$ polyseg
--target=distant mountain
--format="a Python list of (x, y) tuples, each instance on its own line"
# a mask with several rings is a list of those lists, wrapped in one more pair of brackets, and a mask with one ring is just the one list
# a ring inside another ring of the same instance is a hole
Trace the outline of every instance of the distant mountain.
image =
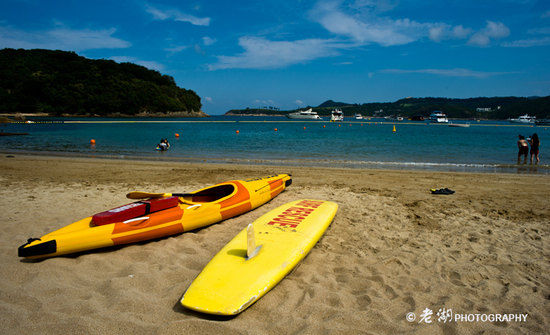
[(47, 113), (51, 115), (81, 115), (114, 116), (118, 115), (159, 116), (207, 116), (200, 111), (201, 105), (200, 97), (193, 91), (178, 87), (172, 77), (144, 67), (130, 63), (119, 64), (111, 60), (93, 60), (82, 57), (73, 52), (45, 50), (2, 49), (0, 53), (0, 112), (15, 113), (19, 112), (32, 113)]
[[(391, 102), (381, 102), (358, 104), (351, 104), (329, 100), (316, 107), (311, 108), (321, 116), (328, 116), (335, 107), (342, 110), (345, 116), (352, 116), (357, 113), (380, 116), (399, 115), (405, 117), (411, 117), (417, 115), (427, 116), (435, 110), (442, 111), (451, 118), (505, 119), (525, 114), (533, 115), (539, 118), (550, 118), (550, 96), (544, 97), (480, 97), (464, 99), (456, 99), (435, 97), (415, 98), (406, 98)], [(296, 110), (272, 112), (265, 111), (265, 115), (285, 115)], [(248, 114), (245, 110), (232, 110), (231, 115)]]
[(336, 102), (332, 100), (327, 100), (318, 106), (319, 108), (330, 107), (340, 107), (347, 106), (352, 105), (347, 103), (341, 102)]

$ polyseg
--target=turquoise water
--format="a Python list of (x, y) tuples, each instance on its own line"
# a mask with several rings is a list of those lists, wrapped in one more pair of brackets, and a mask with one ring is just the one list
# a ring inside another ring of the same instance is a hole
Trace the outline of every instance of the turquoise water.
[[(275, 164), (315, 166), (374, 167), (387, 168), (421, 168), (457, 171), (492, 171), (503, 172), (516, 170), (517, 149), (516, 144), (518, 134), (529, 136), (536, 131), (541, 139), (541, 165), (533, 172), (548, 173), (548, 162), (545, 158), (545, 145), (550, 139), (548, 127), (515, 126), (504, 122), (473, 122), (470, 128), (455, 128), (444, 125), (429, 125), (424, 122), (410, 122), (394, 123), (376, 119), (361, 121), (351, 120), (341, 123), (313, 121), (290, 121), (283, 117), (257, 117), (218, 116), (210, 118), (190, 119), (58, 119), (66, 123), (41, 124), (10, 124), (0, 127), (6, 132), (29, 132), (28, 136), (0, 136), (0, 151), (5, 153), (30, 152), (81, 156), (141, 158), (169, 160)], [(165, 153), (153, 150), (161, 138), (168, 138), (172, 148)], [(125, 121), (122, 123), (96, 123), (96, 121)], [(90, 145), (90, 139), (96, 139), (96, 146)], [(392, 131), (395, 123), (397, 132)], [(176, 138), (174, 133), (179, 133), (180, 137)]]

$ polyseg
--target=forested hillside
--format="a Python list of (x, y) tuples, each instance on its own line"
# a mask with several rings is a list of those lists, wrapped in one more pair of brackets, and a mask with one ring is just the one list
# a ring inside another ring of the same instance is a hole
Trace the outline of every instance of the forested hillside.
[(137, 115), (176, 113), (199, 113), (201, 108), (201, 99), (194, 91), (178, 87), (172, 77), (131, 63), (117, 63), (111, 60), (93, 60), (80, 56), (73, 52), (45, 50), (2, 49), (0, 53), (0, 113), (47, 113), (51, 115), (91, 115), (106, 116), (114, 114)]
[[(352, 104), (328, 100), (316, 107), (307, 107), (302, 109), (311, 108), (321, 116), (328, 116), (332, 110), (336, 108), (341, 109), (346, 116), (352, 116), (356, 113), (381, 116), (398, 115), (406, 117), (411, 117), (416, 115), (427, 116), (435, 110), (444, 112), (451, 118), (472, 118), (495, 119), (505, 119), (525, 114), (535, 116), (540, 119), (550, 118), (550, 96), (544, 97), (482, 97), (463, 99), (441, 98), (428, 97), (424, 98), (406, 98), (391, 102), (379, 102), (359, 104)], [(246, 109), (228, 111), (226, 114), (237, 115), (263, 114), (270, 115), (284, 115), (296, 110), (289, 111)]]

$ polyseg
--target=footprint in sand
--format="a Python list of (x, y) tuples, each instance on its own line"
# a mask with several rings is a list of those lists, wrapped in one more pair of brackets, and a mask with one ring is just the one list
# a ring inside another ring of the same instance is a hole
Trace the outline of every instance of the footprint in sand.
[(451, 272), (449, 277), (451, 281), (454, 285), (460, 286), (464, 286), (464, 284), (461, 279), (461, 275), (457, 272), (453, 271), (454, 272)]
[(416, 304), (415, 299), (411, 296), (409, 295), (405, 297), (404, 296), (403, 300), (405, 303), (409, 305), (408, 311), (409, 310), (413, 310), (413, 312), (416, 308)]
[(332, 295), (328, 297), (327, 301), (329, 306), (334, 307), (342, 307), (341, 299), (336, 295), (334, 294), (330, 294)]
[(368, 306), (370, 305), (372, 301), (370, 297), (369, 296), (365, 294), (365, 295), (358, 296), (356, 299), (356, 302), (358, 306), (358, 309), (362, 311), (367, 310)]
[(197, 254), (197, 251), (193, 248), (185, 248), (182, 250), (185, 254), (192, 255)]
[(389, 295), (390, 300), (392, 300), (398, 297), (399, 296), (391, 286), (387, 285), (383, 285), (383, 287), (385, 291), (385, 293)]

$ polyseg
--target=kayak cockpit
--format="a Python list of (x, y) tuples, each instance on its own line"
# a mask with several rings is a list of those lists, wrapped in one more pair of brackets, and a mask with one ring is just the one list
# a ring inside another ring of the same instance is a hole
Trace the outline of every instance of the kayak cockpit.
[(237, 191), (237, 187), (232, 184), (223, 184), (201, 190), (192, 194), (187, 195), (182, 198), (185, 203), (204, 203), (215, 202), (220, 200), (231, 196)]

